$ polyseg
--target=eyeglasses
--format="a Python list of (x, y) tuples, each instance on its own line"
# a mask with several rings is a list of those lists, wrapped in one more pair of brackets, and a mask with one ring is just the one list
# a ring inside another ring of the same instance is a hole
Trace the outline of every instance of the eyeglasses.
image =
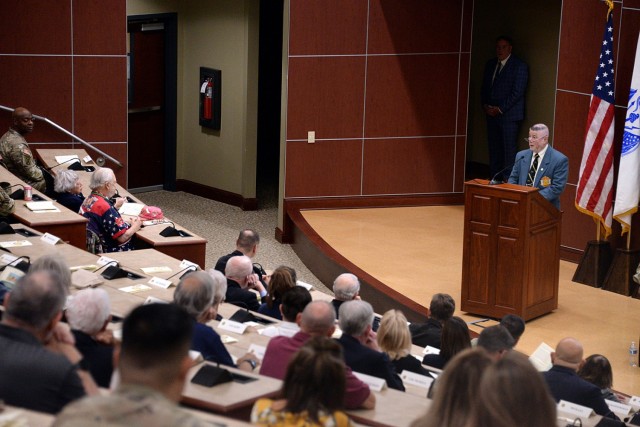
[(522, 139), (526, 142), (528, 142), (538, 140), (543, 138), (547, 136), (545, 135), (540, 135), (542, 136), (534, 137), (526, 137)]

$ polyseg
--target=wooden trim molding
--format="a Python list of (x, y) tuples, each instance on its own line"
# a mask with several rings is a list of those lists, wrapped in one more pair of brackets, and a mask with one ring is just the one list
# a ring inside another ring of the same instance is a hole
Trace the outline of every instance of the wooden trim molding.
[(239, 207), (245, 211), (252, 211), (258, 209), (258, 202), (256, 198), (245, 198), (241, 195), (187, 180), (177, 179), (176, 182), (176, 191), (183, 191), (213, 200)]

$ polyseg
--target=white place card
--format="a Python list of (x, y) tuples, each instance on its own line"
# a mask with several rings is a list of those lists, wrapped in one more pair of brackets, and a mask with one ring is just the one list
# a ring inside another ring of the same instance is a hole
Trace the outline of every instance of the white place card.
[(148, 296), (145, 300), (143, 304), (144, 305), (155, 303), (167, 304), (168, 302), (164, 300), (152, 296)]
[(264, 346), (259, 345), (255, 344), (251, 344), (248, 350), (249, 353), (253, 353), (254, 354), (261, 360), (263, 360), (265, 352), (266, 352), (266, 347)]
[(180, 264), (179, 269), (185, 269), (189, 267), (196, 267), (196, 269), (200, 269), (200, 266), (197, 264), (193, 262), (183, 259)]
[(313, 287), (312, 285), (302, 281), (298, 280), (296, 281), (296, 285), (304, 288), (310, 291), (314, 288)]
[(41, 236), (40, 240), (48, 244), (52, 245), (56, 245), (60, 240), (60, 238), (56, 236), (46, 232)]
[(221, 340), (223, 343), (224, 344), (230, 344), (237, 343), (238, 341), (237, 339), (227, 335), (221, 335)]
[(14, 240), (16, 241), (12, 241), (0, 242), (0, 246), (4, 248), (19, 247), (30, 246), (33, 244), (32, 243), (26, 240)]
[(639, 411), (640, 409), (640, 397), (634, 395), (629, 399), (628, 404), (631, 405), (634, 411)]
[(162, 288), (164, 289), (168, 289), (172, 284), (173, 283), (169, 280), (164, 279), (157, 277), (152, 277), (149, 281), (148, 283)]
[(629, 416), (632, 410), (631, 405), (621, 403), (605, 399), (605, 401), (610, 410), (616, 414), (620, 419), (624, 419)]
[(247, 327), (247, 325), (227, 319), (220, 320), (218, 327), (221, 329), (238, 334), (243, 334)]
[(428, 390), (433, 382), (433, 378), (428, 376), (422, 375), (409, 371), (405, 369), (401, 372), (400, 376), (404, 384), (410, 384)]
[(151, 267), (144, 267), (140, 269), (147, 275), (151, 275), (161, 273), (168, 273), (172, 271), (171, 267), (165, 266), (155, 266)]
[(565, 401), (566, 400), (560, 400), (557, 405), (557, 410), (562, 413), (571, 415), (577, 417), (584, 418), (588, 418), (594, 414), (593, 409), (588, 407)]
[(128, 293), (136, 293), (144, 291), (151, 290), (152, 288), (144, 284), (134, 284), (136, 285), (126, 286), (128, 287), (119, 288), (120, 291)]
[(78, 270), (84, 270), (93, 271), (97, 269), (98, 269), (99, 266), (95, 264), (89, 264), (87, 265), (71, 266), (70, 269), (73, 273), (74, 272)]
[(96, 262), (97, 265), (102, 266), (107, 265), (105, 264), (118, 265), (118, 262), (114, 259), (104, 256), (100, 256), (98, 260)]
[(370, 389), (374, 391), (379, 392), (386, 387), (386, 380), (376, 377), (357, 372), (353, 371), (353, 373), (356, 377), (369, 386)]
[(440, 349), (430, 346), (427, 345), (424, 349), (423, 352), (423, 354), (436, 354), (436, 355), (440, 354)]
[(82, 160), (86, 163), (92, 163), (93, 161), (90, 155), (84, 156)]
[(16, 256), (7, 253), (5, 254), (0, 255), (0, 262), (1, 262), (6, 265), (7, 264), (9, 264), (19, 258)]
[(197, 351), (193, 350), (189, 350), (189, 356), (193, 362), (202, 362), (204, 359), (201, 353)]

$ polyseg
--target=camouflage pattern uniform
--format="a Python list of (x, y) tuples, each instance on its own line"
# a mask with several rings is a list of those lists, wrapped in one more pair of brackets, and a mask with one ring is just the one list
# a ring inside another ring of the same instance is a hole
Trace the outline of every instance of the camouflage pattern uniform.
[(15, 202), (4, 189), (0, 188), (0, 217), (7, 217), (14, 212), (15, 208)]
[(26, 140), (16, 131), (11, 129), (0, 138), (0, 153), (7, 168), (11, 172), (40, 192), (45, 192), (46, 185), (43, 173), (37, 166), (35, 160)]
[(172, 427), (202, 427), (210, 425), (183, 411), (174, 403), (165, 398), (161, 393), (147, 387), (136, 385), (120, 385), (111, 395), (87, 397), (68, 405), (59, 415), (55, 422), (54, 427), (119, 426), (153, 427), (157, 426)]

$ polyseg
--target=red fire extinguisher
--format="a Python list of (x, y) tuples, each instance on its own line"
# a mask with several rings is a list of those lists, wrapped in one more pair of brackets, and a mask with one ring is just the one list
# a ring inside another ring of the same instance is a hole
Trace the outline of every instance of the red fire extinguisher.
[(208, 79), (207, 82), (204, 101), (203, 112), (203, 116), (205, 120), (212, 120), (212, 91), (213, 87), (211, 79)]

